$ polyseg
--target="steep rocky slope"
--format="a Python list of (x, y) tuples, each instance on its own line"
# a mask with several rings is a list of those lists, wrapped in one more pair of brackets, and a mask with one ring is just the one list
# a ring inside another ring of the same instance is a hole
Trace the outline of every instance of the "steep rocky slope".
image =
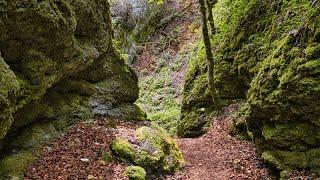
[(139, 48), (139, 44), (147, 42), (152, 36), (162, 25), (162, 19), (164, 16), (164, 12), (168, 10), (167, 1), (163, 1), (135, 0), (129, 0), (125, 1), (121, 0), (110, 0), (111, 7), (112, 21), (115, 31), (115, 38), (114, 43), (119, 49), (122, 54), (127, 60), (130, 65), (137, 59), (140, 52)]
[[(234, 100), (241, 99), (245, 101), (244, 106), (239, 112), (235, 122), (234, 133), (244, 135), (253, 139), (264, 159), (281, 170), (298, 169), (311, 169), (320, 175), (320, 148), (319, 144), (320, 94), (319, 82), (320, 58), (320, 53), (319, 1), (289, 1), (285, 0), (275, 1), (240, 0), (234, 1), (220, 0), (214, 10), (216, 24), (219, 32), (212, 38), (216, 62), (214, 78), (217, 89), (224, 104), (228, 104)], [(208, 114), (214, 112), (211, 99), (207, 89), (204, 49), (202, 49), (195, 58), (190, 61), (187, 75), (182, 108), (182, 117), (179, 127), (179, 135), (184, 136), (196, 136), (205, 132)]]
[(139, 98), (136, 103), (147, 112), (149, 120), (157, 123), (168, 131), (172, 135), (177, 135), (177, 127), (180, 116), (180, 107), (182, 99), (182, 95), (184, 80), (188, 59), (196, 54), (197, 42), (201, 38), (199, 29), (200, 25), (199, 21), (200, 15), (196, 6), (197, 2), (193, 0), (169, 0), (165, 3), (167, 8), (164, 11), (164, 16), (159, 24), (161, 25), (153, 35), (148, 42), (140, 44), (136, 46), (140, 53), (138, 54), (137, 59), (133, 64), (133, 67), (136, 71), (138, 75), (140, 91)]
[(0, 148), (2, 152), (0, 156), (0, 172), (7, 173), (1, 171), (1, 167), (20, 166), (24, 167), (27, 162), (33, 159), (35, 152), (30, 153), (30, 149), (34, 149), (60, 133), (75, 121), (92, 118), (98, 115), (102, 115), (129, 120), (135, 120), (144, 119), (145, 115), (137, 106), (133, 105), (138, 96), (137, 78), (133, 71), (126, 65), (112, 44), (113, 31), (111, 25), (111, 19), (108, 1), (93, 0), (85, 1), (80, 0), (66, 1), (56, 1), (14, 0), (10, 1), (0, 0), (0, 50), (1, 54), (0, 61)]

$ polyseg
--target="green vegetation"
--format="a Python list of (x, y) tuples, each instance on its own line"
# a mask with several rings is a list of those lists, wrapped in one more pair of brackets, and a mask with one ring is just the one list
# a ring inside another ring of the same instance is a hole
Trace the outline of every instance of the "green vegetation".
[(125, 173), (126, 176), (129, 177), (129, 180), (145, 180), (146, 178), (146, 172), (142, 167), (136, 166), (130, 166), (126, 168)]
[(113, 157), (111, 153), (112, 152), (107, 151), (103, 153), (102, 156), (103, 161), (108, 162), (112, 162), (113, 161)]
[(122, 138), (118, 138), (114, 140), (111, 146), (112, 152), (119, 158), (123, 161), (127, 162), (131, 162), (135, 164), (144, 168), (149, 173), (168, 173), (173, 172), (180, 169), (185, 162), (181, 153), (178, 147), (172, 138), (165, 131), (165, 130), (159, 127), (145, 127), (145, 126), (136, 130), (136, 135), (137, 139), (132, 144), (127, 140)]
[(180, 117), (180, 110), (179, 95), (177, 91), (173, 86), (173, 81), (171, 77), (171, 73), (175, 70), (176, 66), (174, 64), (166, 65), (163, 59), (163, 66), (159, 68), (158, 72), (154, 75), (151, 75), (141, 78), (139, 83), (140, 89), (140, 93), (138, 101), (136, 103), (141, 107), (147, 112), (148, 116), (151, 120), (156, 122), (163, 127), (168, 130), (169, 133), (173, 135), (176, 134), (177, 124)]
[[(51, 0), (38, 2), (31, 0), (27, 2), (20, 0), (8, 1), (0, 0), (0, 125), (0, 151), (2, 164), (0, 169), (3, 176), (21, 174), (28, 163), (36, 157), (36, 153), (31, 157), (31, 152), (39, 152), (41, 145), (47, 143), (75, 122), (92, 118), (96, 115), (110, 116), (127, 120), (145, 120), (145, 113), (132, 103), (138, 98), (138, 90), (137, 77), (131, 68), (127, 66), (115, 48), (112, 42), (113, 32), (111, 25), (111, 16), (109, 3), (105, 1), (57, 1)], [(4, 166), (13, 161), (18, 168)], [(29, 156), (24, 160), (21, 154), (26, 154)], [(17, 156), (21, 160), (15, 160)]]
[[(219, 0), (214, 9), (214, 17), (218, 32), (211, 40), (216, 47), (215, 54), (216, 59), (214, 77), (215, 84), (224, 105), (238, 99), (243, 99), (245, 103), (234, 122), (233, 132), (239, 137), (245, 138), (252, 137), (264, 159), (274, 165), (280, 170), (297, 169), (311, 169), (319, 174), (319, 168), (314, 162), (320, 161), (315, 155), (319, 148), (319, 116), (320, 99), (319, 76), (320, 63), (319, 45), (320, 41), (319, 34), (319, 2), (303, 1), (277, 1), (269, 2), (253, 0)], [(181, 120), (179, 126), (179, 135), (188, 137), (201, 134), (202, 130), (206, 125), (203, 121), (193, 120), (204, 116), (200, 110), (204, 108), (211, 112), (215, 110), (209, 97), (207, 84), (204, 79), (206, 71), (205, 66), (204, 50), (202, 48), (196, 57), (190, 60), (185, 86)]]
[(3, 158), (0, 162), (0, 176), (3, 178), (13, 178), (20, 179), (23, 175), (23, 173), (26, 169), (29, 164), (30, 163), (37, 159), (36, 158), (35, 154), (32, 152), (19, 152), (19, 153)]
[[(204, 37), (206, 46), (201, 42), (183, 45), (178, 34), (183, 31), (179, 26), (172, 28), (171, 35), (164, 32), (159, 33), (159, 42), (154, 42), (152, 56), (155, 63), (154, 71), (139, 72), (142, 76), (138, 87), (138, 77), (125, 61), (132, 63), (138, 52), (138, 47), (147, 41), (156, 30), (175, 18), (185, 15), (176, 11), (160, 21), (165, 12), (165, 1), (161, 0), (142, 1), (148, 6), (142, 16), (134, 10), (141, 10), (140, 6), (129, 6), (117, 12), (115, 8), (112, 14), (119, 18), (112, 21), (109, 1), (89, 0), (58, 1), (54, 0), (39, 1), (32, 0), (0, 0), (0, 179), (21, 178), (28, 165), (33, 162), (42, 151), (42, 146), (58, 136), (76, 122), (102, 116), (108, 117), (111, 122), (106, 122), (105, 127), (115, 127), (113, 119), (136, 122), (151, 119), (151, 127), (139, 127), (132, 138), (117, 137), (111, 144), (112, 153), (120, 160), (138, 166), (129, 166), (124, 173), (131, 179), (145, 179), (147, 174), (172, 173), (180, 169), (185, 162), (181, 152), (171, 136), (196, 137), (205, 133), (209, 127), (212, 117), (220, 112), (220, 105), (224, 107), (240, 100), (243, 107), (236, 113), (230, 132), (238, 138), (252, 140), (265, 161), (279, 170), (283, 176), (289, 171), (297, 169), (310, 170), (320, 175), (320, 0), (281, 0), (273, 1), (251, 0), (206, 0), (209, 10), (214, 5), (208, 16), (212, 29), (210, 40), (208, 30), (204, 25)], [(179, 88), (182, 72), (187, 58), (189, 64), (183, 91)], [(171, 42), (182, 44), (172, 53), (165, 50)], [(111, 153), (105, 152), (101, 158), (108, 163), (113, 160)], [(188, 27), (200, 34), (195, 22)], [(217, 96), (221, 102), (216, 106)], [(206, 63), (206, 53), (210, 59)], [(202, 14), (208, 13), (202, 8)], [(121, 55), (115, 47), (120, 48)], [(114, 0), (118, 5), (121, 1)], [(201, 5), (205, 6), (204, 0)]]
[[(189, 61), (188, 70), (185, 78), (186, 80), (184, 87), (183, 98), (181, 110), (181, 119), (178, 125), (178, 135), (182, 137), (193, 137), (201, 135), (205, 133), (210, 124), (210, 118), (209, 118), (213, 108), (212, 97), (210, 96), (210, 92), (207, 87), (207, 75), (206, 68), (205, 51), (202, 45), (196, 56), (192, 57)], [(207, 105), (212, 104), (209, 106)]]
[[(148, 72), (141, 72), (141, 77), (139, 81), (140, 92), (139, 97), (136, 103), (143, 109), (147, 112), (148, 118), (155, 122), (159, 125), (165, 129), (172, 135), (177, 135), (178, 131), (177, 131), (181, 113), (182, 91), (180, 82), (174, 82), (177, 81), (183, 81), (180, 79), (175, 79), (174, 76), (178, 73), (183, 73), (184, 71), (186, 61), (195, 55), (198, 49), (198, 44), (194, 43), (192, 44), (190, 43), (185, 45), (177, 54), (173, 55), (168, 51), (162, 52), (160, 56), (156, 56), (156, 63), (155, 72), (148, 74)], [(161, 38), (158, 48), (162, 50), (167, 42), (167, 39)], [(171, 33), (176, 34), (182, 30), (178, 27)], [(196, 29), (196, 27), (190, 25), (189, 29), (193, 28)], [(196, 33), (199, 34), (199, 31)]]

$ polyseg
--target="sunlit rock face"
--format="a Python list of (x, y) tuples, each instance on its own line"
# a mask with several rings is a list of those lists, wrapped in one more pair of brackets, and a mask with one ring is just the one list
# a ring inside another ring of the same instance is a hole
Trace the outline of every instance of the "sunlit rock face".
[[(131, 120), (136, 120), (144, 118), (144, 113), (132, 103), (138, 98), (137, 77), (133, 71), (128, 67), (115, 49), (112, 41), (113, 33), (111, 22), (110, 6), (108, 1), (90, 0), (55, 1), (51, 0), (46, 1), (24, 0), (0, 0), (0, 128), (0, 147), (9, 152), (11, 148), (7, 142), (14, 142), (14, 138), (21, 133), (38, 132), (44, 133), (40, 136), (36, 135), (31, 137), (51, 137), (50, 133), (61, 130), (76, 121), (91, 118), (98, 115), (111, 116)], [(27, 132), (24, 129), (31, 129)]]

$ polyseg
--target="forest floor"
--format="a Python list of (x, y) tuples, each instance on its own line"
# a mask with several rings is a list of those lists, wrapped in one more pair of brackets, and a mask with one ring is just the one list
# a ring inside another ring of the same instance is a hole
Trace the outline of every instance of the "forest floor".
[(203, 136), (196, 138), (186, 138), (176, 139), (179, 145), (187, 162), (188, 162), (183, 171), (174, 175), (165, 178), (174, 180), (179, 179), (183, 180), (187, 179), (194, 180), (225, 180), (232, 179), (236, 180), (249, 179), (257, 179), (261, 180), (268, 179), (273, 179), (272, 175), (259, 157), (254, 146), (251, 142), (238, 140), (229, 134), (229, 127), (232, 115), (238, 107), (238, 104), (229, 105), (220, 116), (212, 119), (212, 128)]
[[(127, 165), (112, 158), (110, 148), (110, 144), (113, 139), (123, 133), (133, 132), (139, 125), (127, 122), (118, 121), (115, 125), (110, 126), (108, 119), (99, 119), (101, 120), (78, 123), (62, 136), (57, 139), (52, 143), (44, 147), (42, 155), (39, 160), (28, 168), (25, 174), (25, 179), (101, 179), (120, 180), (125, 179), (123, 172)], [(228, 129), (230, 122), (230, 117), (238, 105), (231, 105), (225, 109), (223, 114), (212, 121), (212, 127), (210, 131), (204, 135), (198, 138), (181, 138), (176, 140), (180, 147), (187, 163), (181, 172), (171, 175), (155, 178), (157, 179), (180, 180), (190, 179), (191, 180), (216, 180), (233, 179), (237, 180), (246, 179), (273, 179), (269, 171), (263, 164), (261, 160), (258, 156), (252, 143), (238, 140), (228, 134)]]
[[(147, 111), (152, 120), (161, 119), (157, 122), (174, 136), (179, 114), (185, 73), (188, 61), (193, 54), (201, 37), (199, 31), (200, 23), (196, 19), (200, 20), (196, 0), (171, 1), (172, 11), (176, 11), (178, 18), (174, 18), (170, 23), (151, 38), (150, 42), (159, 42), (157, 43), (147, 43), (141, 45), (142, 50), (134, 66), (138, 74), (142, 91), (138, 104)], [(25, 179), (106, 179), (110, 180), (125, 179), (123, 172), (127, 165), (112, 158), (110, 147), (111, 141), (121, 133), (134, 131), (139, 125), (120, 121), (110, 127), (110, 121), (103, 119), (96, 121), (78, 123), (67, 132), (52, 143), (44, 147), (43, 153), (37, 162), (29, 166), (25, 174)], [(212, 128), (203, 136), (196, 138), (176, 138), (187, 163), (180, 173), (156, 178), (157, 179), (180, 180), (188, 179), (192, 180), (257, 179), (274, 179), (269, 169), (263, 163), (251, 142), (237, 140), (228, 133), (232, 113), (237, 109), (239, 105), (233, 104), (226, 108), (220, 116), (212, 119)], [(303, 176), (302, 175), (300, 179), (309, 179)]]

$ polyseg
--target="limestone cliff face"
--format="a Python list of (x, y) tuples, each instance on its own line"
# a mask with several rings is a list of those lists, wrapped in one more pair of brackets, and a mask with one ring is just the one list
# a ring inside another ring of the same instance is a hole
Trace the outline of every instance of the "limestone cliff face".
[[(24, 147), (33, 147), (33, 137), (46, 137), (45, 133), (54, 134), (52, 131), (65, 127), (77, 120), (92, 118), (96, 115), (103, 115), (132, 120), (144, 119), (144, 113), (132, 103), (138, 98), (137, 76), (125, 63), (113, 46), (112, 41), (113, 33), (108, 0), (82, 0), (60, 1), (50, 0), (46, 1), (28, 0), (0, 0), (0, 126), (0, 149), (9, 149), (13, 147), (18, 147), (19, 142), (15, 143), (15, 135), (25, 140), (19, 144)], [(43, 127), (47, 122), (53, 122), (49, 126)], [(42, 132), (38, 136), (35, 132)]]
[[(282, 170), (293, 168), (304, 169), (311, 169), (320, 175), (320, 138), (319, 134), (320, 126), (319, 120), (320, 116), (320, 34), (319, 1), (274, 1), (240, 0), (234, 1), (220, 0), (215, 8), (216, 22), (219, 33), (212, 39), (217, 48), (215, 52), (216, 66), (214, 80), (223, 102), (227, 104), (236, 99), (241, 99), (245, 102), (235, 121), (235, 133), (246, 131), (247, 135), (253, 139), (264, 159)], [(196, 135), (202, 131), (203, 126), (199, 120), (202, 114), (213, 111), (211, 99), (206, 90), (204, 51), (200, 50), (198, 57), (191, 61), (187, 78), (182, 114), (179, 132), (182, 136)]]

